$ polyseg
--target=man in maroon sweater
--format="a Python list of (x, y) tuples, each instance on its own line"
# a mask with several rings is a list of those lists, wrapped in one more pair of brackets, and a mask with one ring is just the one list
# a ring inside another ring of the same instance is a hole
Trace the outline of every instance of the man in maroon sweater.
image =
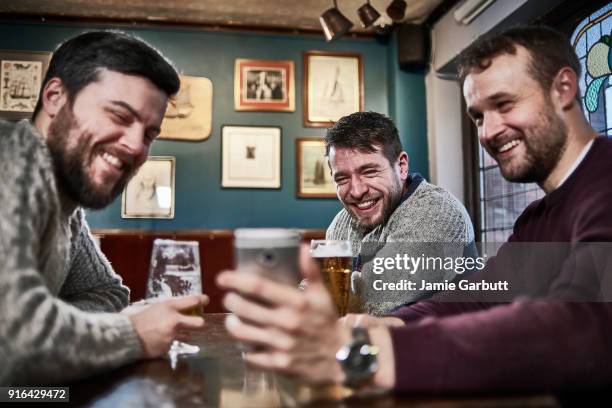
[[(303, 268), (311, 283), (309, 289), (303, 293), (251, 275), (228, 272), (219, 277), (219, 284), (235, 292), (226, 295), (225, 306), (234, 313), (227, 321), (227, 329), (238, 339), (263, 346), (259, 351), (247, 354), (246, 359), (251, 364), (292, 374), (310, 382), (374, 386), (399, 391), (542, 390), (602, 385), (612, 382), (612, 306), (601, 301), (600, 283), (607, 281), (605, 262), (586, 262), (590, 250), (585, 243), (612, 241), (612, 183), (608, 180), (612, 170), (612, 141), (596, 134), (586, 121), (580, 107), (578, 83), (579, 63), (567, 39), (553, 30), (541, 27), (520, 27), (480, 39), (463, 53), (461, 59), (461, 79), (468, 112), (477, 127), (480, 142), (497, 162), (504, 177), (513, 182), (537, 182), (546, 193), (544, 198), (531, 204), (517, 220), (510, 240), (477, 276), (483, 279), (496, 273), (496, 266), (508, 262), (513, 242), (564, 242), (573, 244), (571, 252), (550, 260), (551, 267), (542, 272), (525, 263), (526, 275), (538, 276), (549, 300), (521, 298), (502, 303), (426, 301), (403, 307), (390, 317), (350, 316), (339, 323), (312, 260), (304, 259)], [(269, 308), (250, 301), (254, 296), (266, 301)], [(593, 302), (564, 302), (557, 299), (583, 299)], [(350, 325), (366, 326), (368, 330), (351, 330)]]

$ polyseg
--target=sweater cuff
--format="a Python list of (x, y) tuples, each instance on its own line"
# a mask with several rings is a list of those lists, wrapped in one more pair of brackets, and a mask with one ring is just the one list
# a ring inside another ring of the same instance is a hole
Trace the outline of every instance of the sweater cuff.
[(123, 352), (121, 358), (122, 362), (119, 365), (132, 362), (141, 358), (143, 352), (141, 340), (133, 327), (129, 318), (123, 315), (118, 315), (117, 327), (123, 348)]

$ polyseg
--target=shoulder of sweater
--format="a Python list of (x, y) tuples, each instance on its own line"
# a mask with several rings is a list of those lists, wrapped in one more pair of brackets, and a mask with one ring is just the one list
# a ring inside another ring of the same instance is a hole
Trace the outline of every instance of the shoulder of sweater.
[(417, 210), (421, 208), (426, 208), (430, 216), (437, 216), (435, 214), (452, 212), (456, 216), (463, 218), (469, 217), (462, 203), (452, 194), (443, 188), (423, 181), (410, 197), (401, 204), (396, 211), (407, 212)]
[(348, 230), (349, 230), (352, 218), (346, 209), (342, 208), (336, 215), (331, 222), (326, 231), (326, 239), (340, 239), (340, 237), (348, 237)]

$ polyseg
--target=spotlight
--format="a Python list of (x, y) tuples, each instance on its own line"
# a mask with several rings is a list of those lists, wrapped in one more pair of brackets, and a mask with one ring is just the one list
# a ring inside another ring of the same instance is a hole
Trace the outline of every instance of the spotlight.
[(386, 11), (387, 15), (394, 21), (401, 21), (404, 17), (407, 4), (405, 0), (393, 0), (391, 4), (388, 7)]
[(353, 25), (351, 21), (349, 20), (338, 10), (336, 0), (333, 0), (334, 6), (326, 11), (318, 18), (323, 29), (326, 41), (329, 42), (340, 37), (350, 29)]
[(358, 9), (358, 14), (361, 22), (364, 28), (370, 27), (380, 16), (380, 13), (370, 4), (370, 0), (367, 0), (367, 3), (362, 6)]

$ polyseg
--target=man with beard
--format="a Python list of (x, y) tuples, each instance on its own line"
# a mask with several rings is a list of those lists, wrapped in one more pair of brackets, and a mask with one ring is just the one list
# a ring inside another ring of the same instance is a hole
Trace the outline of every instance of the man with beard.
[(74, 37), (63, 44), (55, 51), (43, 83), (33, 120), (16, 123), (0, 122), (0, 311), (0, 384), (5, 385), (61, 382), (115, 367), (142, 358), (158, 357), (165, 354), (174, 338), (185, 338), (184, 330), (202, 328), (203, 318), (183, 315), (179, 311), (205, 304), (206, 296), (194, 296), (170, 300), (130, 315), (117, 313), (128, 305), (129, 291), (93, 242), (84, 215), (83, 208), (103, 208), (114, 200), (137, 169), (145, 162), (150, 145), (158, 134), (169, 96), (177, 92), (180, 83), (176, 71), (160, 53), (139, 39), (118, 32), (90, 32)]
[[(315, 264), (304, 256), (302, 269), (309, 278), (309, 288), (302, 293), (251, 274), (227, 272), (217, 278), (222, 287), (233, 291), (223, 301), (234, 314), (226, 322), (229, 332), (241, 341), (256, 343), (260, 349), (245, 356), (246, 361), (257, 366), (290, 373), (310, 382), (335, 383), (415, 392), (565, 390), (608, 385), (612, 376), (612, 347), (612, 305), (610, 299), (611, 251), (598, 251), (612, 240), (612, 184), (608, 178), (612, 170), (612, 141), (604, 136), (598, 138), (581, 111), (578, 83), (581, 67), (567, 37), (549, 28), (535, 26), (515, 28), (482, 37), (460, 55), (460, 73), (468, 112), (477, 127), (481, 143), (498, 163), (505, 179), (520, 182), (537, 182), (547, 194), (527, 207), (514, 224), (513, 234), (478, 275), (484, 279), (496, 275), (501, 265), (512, 265), (511, 273), (537, 281), (540, 290), (532, 298), (520, 297), (503, 302), (437, 302), (431, 299), (398, 309), (390, 318), (359, 317), (351, 320), (354, 328), (339, 323)], [(531, 257), (514, 264), (515, 243), (523, 243), (522, 247), (538, 249), (537, 243), (564, 243), (571, 249), (561, 257)]]
[[(373, 287), (370, 260), (377, 256), (404, 253), (426, 252), (431, 256), (439, 256), (438, 248), (426, 251), (420, 243), (446, 243), (448, 248), (456, 245), (461, 251), (473, 244), (474, 234), (471, 222), (465, 209), (459, 201), (446, 190), (428, 183), (417, 173), (409, 174), (409, 157), (402, 147), (396, 127), (388, 117), (374, 112), (357, 112), (342, 118), (329, 129), (326, 135), (326, 153), (338, 196), (344, 208), (335, 217), (326, 232), (326, 238), (333, 240), (350, 240), (359, 264), (363, 261), (369, 265), (355, 265), (363, 271), (352, 281), (357, 293), (349, 307), (350, 311), (363, 311), (376, 315), (388, 313), (394, 308), (426, 296), (427, 292), (418, 290), (377, 292)], [(454, 270), (430, 272), (430, 278), (439, 281), (454, 279)], [(410, 278), (409, 274), (401, 272), (402, 278)]]

